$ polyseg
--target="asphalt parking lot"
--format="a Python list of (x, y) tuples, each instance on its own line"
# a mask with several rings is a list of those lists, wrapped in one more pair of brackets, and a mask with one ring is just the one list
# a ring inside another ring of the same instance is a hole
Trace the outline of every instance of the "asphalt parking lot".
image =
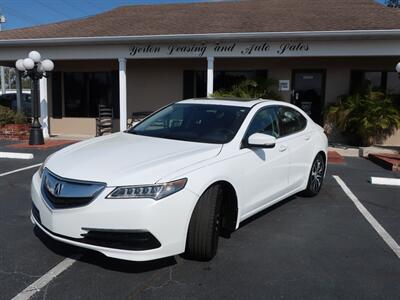
[[(211, 262), (193, 262), (178, 256), (145, 263), (126, 262), (107, 258), (100, 254), (55, 242), (34, 229), (29, 218), (30, 212), (30, 180), (37, 167), (6, 175), (0, 177), (0, 299), (12, 299), (58, 264), (68, 258), (77, 259), (73, 264), (33, 295), (31, 299), (400, 299), (400, 259), (364, 217), (332, 176), (338, 175), (370, 213), (396, 242), (400, 244), (400, 187), (380, 186), (371, 185), (368, 181), (371, 176), (396, 177), (400, 176), (385, 170), (364, 159), (346, 158), (344, 164), (329, 165), (326, 181), (320, 194), (313, 198), (292, 197), (266, 210), (247, 221), (228, 239), (221, 239), (217, 256)], [(0, 174), (41, 163), (52, 151), (36, 151), (34, 159), (28, 161), (9, 159), (0, 159)]]

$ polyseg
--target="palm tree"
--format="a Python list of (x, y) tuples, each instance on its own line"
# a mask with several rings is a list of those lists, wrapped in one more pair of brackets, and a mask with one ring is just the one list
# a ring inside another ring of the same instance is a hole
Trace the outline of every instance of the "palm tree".
[(232, 88), (227, 90), (223, 89), (214, 92), (213, 97), (230, 97), (248, 99), (257, 99), (261, 98), (265, 99), (282, 100), (281, 96), (277, 90), (277, 81), (273, 79), (264, 79), (252, 80), (246, 79), (233, 86)]
[(337, 104), (332, 105), (328, 108), (327, 115), (327, 122), (336, 125), (339, 129), (354, 141), (354, 137), (363, 145), (369, 145), (382, 142), (384, 138), (394, 133), (396, 129), (400, 128), (400, 110), (393, 102), (391, 98), (380, 92), (369, 91), (366, 95), (352, 95), (340, 100)]

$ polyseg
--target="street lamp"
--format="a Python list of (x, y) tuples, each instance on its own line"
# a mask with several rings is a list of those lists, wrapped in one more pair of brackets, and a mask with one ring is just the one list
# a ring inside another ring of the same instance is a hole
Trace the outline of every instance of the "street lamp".
[(22, 77), (29, 77), (33, 82), (33, 93), (32, 97), (33, 101), (33, 119), (29, 139), (29, 145), (40, 145), (44, 144), (44, 140), (41, 125), (39, 120), (40, 116), (40, 110), (39, 87), (39, 80), (44, 77), (47, 78), (49, 74), (54, 68), (54, 64), (51, 60), (47, 59), (41, 60), (41, 56), (39, 52), (35, 51), (31, 51), (26, 59), (18, 59), (15, 64), (16, 68), (22, 73)]

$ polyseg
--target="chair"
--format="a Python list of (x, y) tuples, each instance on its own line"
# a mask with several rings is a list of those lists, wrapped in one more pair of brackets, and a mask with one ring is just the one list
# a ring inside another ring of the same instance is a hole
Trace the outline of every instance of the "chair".
[(132, 113), (130, 122), (128, 123), (128, 127), (131, 127), (145, 118), (153, 112), (147, 111), (142, 111), (140, 112), (134, 112)]
[(99, 116), (96, 120), (96, 136), (101, 136), (106, 133), (107, 133), (111, 134), (113, 130), (113, 121), (114, 117), (113, 113), (113, 109), (112, 107), (108, 107), (104, 105), (99, 105)]

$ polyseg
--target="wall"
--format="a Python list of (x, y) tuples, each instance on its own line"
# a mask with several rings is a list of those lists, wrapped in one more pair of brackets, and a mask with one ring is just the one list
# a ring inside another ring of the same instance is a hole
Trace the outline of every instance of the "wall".
[[(336, 58), (223, 58), (215, 58), (215, 70), (230, 70), (267, 69), (270, 78), (278, 79), (291, 79), (293, 69), (326, 69), (326, 83), (325, 104), (336, 102), (337, 97), (348, 93), (350, 82), (350, 70), (394, 70), (398, 57), (340, 57)], [(173, 101), (181, 100), (183, 96), (183, 70), (206, 70), (207, 63), (205, 58), (192, 59), (127, 59), (127, 85), (128, 119), (133, 112), (144, 111), (153, 111)], [(62, 134), (95, 135), (95, 120), (88, 118), (72, 118), (54, 119), (50, 118), (51, 134)], [(96, 71), (118, 70), (118, 60), (93, 60), (91, 61), (55, 61), (56, 69), (66, 71)], [(388, 142), (399, 144), (400, 133), (388, 140)], [(290, 92), (283, 92), (282, 96), (286, 101), (290, 101)], [(51, 113), (51, 100), (49, 112)], [(51, 90), (48, 94), (51, 98)]]
[(183, 74), (184, 70), (206, 70), (206, 59), (176, 59), (168, 60), (154, 59), (152, 60), (128, 60), (127, 65), (127, 85), (128, 119), (132, 112), (149, 111), (153, 111), (172, 102), (182, 100), (183, 96)]

